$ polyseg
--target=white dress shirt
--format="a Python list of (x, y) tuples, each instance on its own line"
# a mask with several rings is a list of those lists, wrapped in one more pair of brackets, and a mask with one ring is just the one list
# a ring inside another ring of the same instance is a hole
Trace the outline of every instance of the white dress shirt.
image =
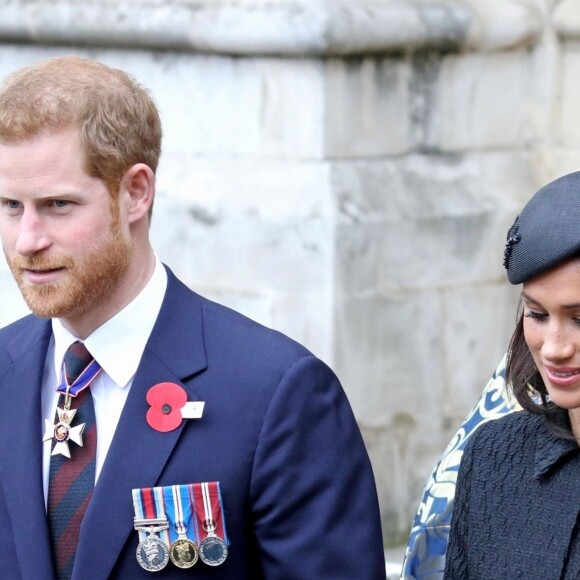
[[(135, 299), (113, 317), (93, 332), (86, 340), (82, 341), (103, 370), (90, 386), (94, 403), (97, 428), (96, 481), (101, 471), (140, 360), (160, 310), (167, 286), (167, 273), (157, 257), (155, 267), (151, 279)], [(78, 339), (65, 328), (60, 320), (55, 318), (52, 322), (53, 334), (47, 354), (43, 377), (42, 394), (42, 417), (53, 423), (59, 396), (56, 390), (60, 382), (61, 367), (65, 353), (69, 346)], [(48, 496), (50, 457), (52, 440), (44, 442), (43, 455), (43, 477), (45, 504)]]

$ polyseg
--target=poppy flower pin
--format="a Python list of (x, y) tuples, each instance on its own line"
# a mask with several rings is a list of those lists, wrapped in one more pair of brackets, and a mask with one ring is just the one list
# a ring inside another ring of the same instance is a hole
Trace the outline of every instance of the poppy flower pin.
[(169, 432), (178, 428), (181, 424), (183, 419), (197, 419), (202, 417), (205, 403), (197, 401), (191, 402), (187, 402), (187, 393), (181, 386), (175, 383), (165, 382), (154, 385), (149, 389), (146, 396), (146, 400), (150, 407), (146, 415), (147, 424), (158, 432)]

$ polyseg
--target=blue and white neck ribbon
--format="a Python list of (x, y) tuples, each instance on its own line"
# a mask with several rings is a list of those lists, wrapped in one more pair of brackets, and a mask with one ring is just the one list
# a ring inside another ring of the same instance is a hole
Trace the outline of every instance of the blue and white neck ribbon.
[(73, 383), (69, 385), (67, 380), (65, 367), (64, 363), (62, 366), (60, 383), (56, 390), (60, 393), (75, 397), (92, 383), (102, 370), (102, 368), (97, 361), (93, 359), (81, 373)]

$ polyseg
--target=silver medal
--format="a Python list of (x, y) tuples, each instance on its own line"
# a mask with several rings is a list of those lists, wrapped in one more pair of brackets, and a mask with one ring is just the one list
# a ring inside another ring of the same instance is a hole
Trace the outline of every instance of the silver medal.
[(150, 535), (138, 545), (136, 553), (137, 560), (140, 566), (147, 571), (154, 572), (162, 570), (167, 564), (169, 560), (169, 551), (167, 546), (157, 535)]
[(134, 523), (134, 529), (138, 531), (144, 531), (150, 534), (144, 540), (139, 543), (136, 552), (136, 557), (140, 566), (147, 571), (154, 572), (162, 570), (167, 564), (169, 560), (169, 549), (166, 543), (155, 534), (169, 527), (166, 518), (148, 519), (141, 519), (135, 518)]
[(204, 563), (210, 566), (217, 566), (222, 564), (226, 560), (228, 553), (228, 548), (226, 542), (217, 536), (215, 535), (208, 535), (201, 543), (199, 547), (199, 557)]

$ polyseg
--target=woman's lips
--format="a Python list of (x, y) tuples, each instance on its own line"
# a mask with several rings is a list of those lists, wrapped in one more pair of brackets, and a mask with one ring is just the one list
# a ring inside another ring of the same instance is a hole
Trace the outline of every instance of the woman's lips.
[(553, 384), (559, 386), (570, 386), (580, 381), (580, 368), (572, 368), (568, 367), (564, 368), (551, 367), (545, 366), (549, 381)]

